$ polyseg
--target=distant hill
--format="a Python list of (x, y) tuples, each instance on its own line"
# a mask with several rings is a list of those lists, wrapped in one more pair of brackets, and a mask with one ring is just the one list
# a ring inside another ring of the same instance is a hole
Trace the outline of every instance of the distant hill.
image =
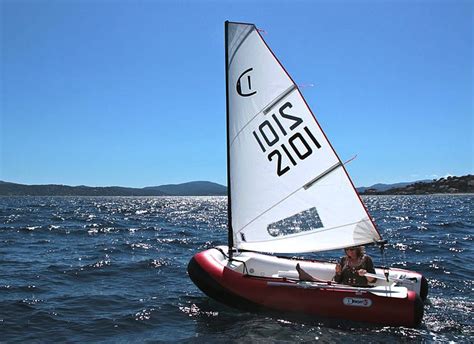
[(360, 193), (366, 195), (401, 195), (424, 194), (428, 194), (445, 193), (449, 194), (464, 193), (474, 193), (474, 175), (465, 175), (467, 176), (455, 177), (455, 176), (429, 181), (431, 182), (421, 181), (406, 185), (395, 187), (384, 190), (380, 190), (373, 188), (369, 188)]
[(227, 195), (227, 188), (219, 184), (208, 182), (199, 181), (173, 185), (168, 185), (140, 188), (116, 187), (118, 186), (104, 187), (72, 186), (50, 184), (52, 185), (27, 185), (0, 181), (0, 196), (198, 196)]
[(204, 195), (202, 196), (213, 195), (227, 195), (227, 187), (216, 183), (205, 181), (197, 181), (193, 182), (178, 184), (171, 184), (152, 187), (147, 187), (142, 190), (155, 190), (169, 195), (186, 196), (197, 196)]
[[(0, 196), (222, 196), (227, 195), (227, 187), (219, 184), (206, 181), (197, 181), (179, 184), (170, 184), (158, 186), (153, 186), (141, 188), (132, 188), (113, 186), (107, 187), (72, 186), (51, 184), (49, 185), (27, 185), (0, 181)], [(360, 194), (365, 195), (415, 194), (452, 193), (474, 193), (474, 175), (466, 175), (468, 176), (442, 178), (437, 180), (427, 181), (425, 180), (412, 183), (407, 182), (391, 184), (375, 184), (369, 187), (361, 187), (357, 188)]]
[(358, 187), (357, 190), (359, 193), (363, 193), (368, 190), (375, 190), (379, 192), (382, 192), (390, 189), (397, 188), (401, 188), (412, 184), (418, 182), (424, 183), (427, 182), (431, 182), (431, 180), (427, 179), (429, 180), (422, 180), (414, 182), (402, 182), (390, 184), (378, 183), (368, 187)]

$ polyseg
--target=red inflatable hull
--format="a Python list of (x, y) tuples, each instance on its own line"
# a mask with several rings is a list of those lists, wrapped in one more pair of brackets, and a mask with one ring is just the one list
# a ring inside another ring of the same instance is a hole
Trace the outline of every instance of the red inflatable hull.
[(371, 293), (370, 288), (360, 289), (362, 288), (353, 289), (328, 285), (315, 288), (305, 287), (298, 283), (281, 278), (251, 276), (237, 272), (227, 267), (213, 257), (209, 250), (196, 254), (191, 260), (188, 266), (189, 276), (200, 289), (209, 296), (225, 304), (242, 309), (251, 310), (271, 310), (292, 313), (302, 313), (316, 316), (374, 323), (385, 325), (415, 327), (420, 324), (423, 314), (423, 303), (418, 295), (412, 291), (408, 291), (405, 298), (381, 296)]

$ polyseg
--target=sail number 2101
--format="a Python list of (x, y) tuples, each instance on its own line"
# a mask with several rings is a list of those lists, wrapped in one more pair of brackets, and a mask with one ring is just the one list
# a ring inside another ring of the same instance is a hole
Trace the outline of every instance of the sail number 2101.
[(276, 171), (278, 176), (281, 176), (288, 172), (301, 161), (309, 157), (313, 152), (315, 148), (320, 150), (321, 146), (307, 126), (302, 127), (303, 121), (301, 118), (291, 113), (292, 104), (288, 101), (278, 109), (278, 114), (274, 113), (260, 124), (257, 130), (253, 130), (253, 135), (262, 151), (265, 153), (269, 151), (267, 156), (268, 160), (276, 162)]

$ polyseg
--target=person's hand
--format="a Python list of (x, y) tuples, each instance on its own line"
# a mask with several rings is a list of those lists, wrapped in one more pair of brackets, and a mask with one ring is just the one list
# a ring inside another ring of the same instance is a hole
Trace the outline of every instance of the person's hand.
[(363, 276), (368, 272), (364, 269), (360, 269), (358, 270), (358, 274), (359, 276)]
[(337, 263), (335, 268), (336, 274), (340, 275), (339, 274), (341, 273), (342, 269), (341, 265), (338, 263)]

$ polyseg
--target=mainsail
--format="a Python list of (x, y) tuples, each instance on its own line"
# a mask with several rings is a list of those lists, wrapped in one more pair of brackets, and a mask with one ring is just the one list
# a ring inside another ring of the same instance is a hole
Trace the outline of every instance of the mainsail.
[(381, 238), (354, 187), (342, 163), (323, 132), (294, 82), (270, 50), (253, 24), (226, 22), (226, 55), (228, 138), (228, 172), (231, 219), (230, 228), (232, 245), (239, 249), (279, 253), (285, 252), (292, 253), (321, 251), (375, 242)]

